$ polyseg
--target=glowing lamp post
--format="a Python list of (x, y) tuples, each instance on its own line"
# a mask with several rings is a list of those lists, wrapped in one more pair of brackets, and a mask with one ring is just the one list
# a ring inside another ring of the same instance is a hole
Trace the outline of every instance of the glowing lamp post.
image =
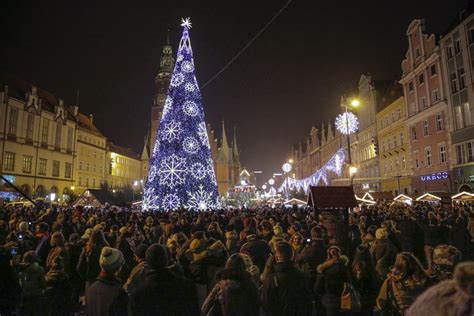
[(350, 166), (349, 168), (350, 180), (352, 186), (353, 182), (353, 178), (356, 173), (357, 173), (358, 169), (358, 168), (354, 166)]
[(53, 201), (54, 201), (56, 197), (56, 193), (52, 192), (51, 194), (50, 192), (50, 203), (51, 209), (53, 205)]
[[(335, 125), (337, 130), (343, 134), (347, 135), (348, 151), (348, 163), (351, 164), (351, 156), (350, 135), (354, 133), (358, 130), (359, 126), (359, 121), (357, 117), (354, 113), (348, 111), (348, 104), (344, 102), (345, 112), (340, 114), (336, 118)], [(349, 105), (355, 108), (359, 106), (360, 104), (359, 100), (353, 99)]]

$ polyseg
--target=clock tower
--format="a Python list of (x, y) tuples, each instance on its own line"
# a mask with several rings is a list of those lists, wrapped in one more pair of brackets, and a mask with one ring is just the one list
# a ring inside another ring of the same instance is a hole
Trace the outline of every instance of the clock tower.
[(163, 47), (162, 53), (160, 61), (160, 67), (159, 71), (154, 80), (156, 89), (151, 112), (151, 125), (149, 144), (149, 154), (151, 158), (151, 156), (156, 139), (157, 135), (157, 131), (161, 117), (166, 98), (169, 85), (174, 65), (174, 60), (172, 56), (172, 48), (169, 41), (169, 34), (167, 38), (167, 43)]

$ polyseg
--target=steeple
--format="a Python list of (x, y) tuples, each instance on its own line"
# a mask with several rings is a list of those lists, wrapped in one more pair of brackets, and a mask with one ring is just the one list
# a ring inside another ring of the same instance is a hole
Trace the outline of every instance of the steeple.
[(229, 147), (226, 135), (224, 120), (222, 122), (221, 145), (219, 149), (218, 158), (221, 162), (229, 163), (229, 160), (232, 158), (230, 152), (231, 148), (229, 148)]
[(221, 147), (226, 149), (227, 151), (229, 148), (228, 143), (226, 135), (225, 127), (224, 123), (224, 119), (222, 122), (222, 143)]
[(155, 81), (159, 78), (167, 75), (171, 75), (171, 73), (173, 69), (174, 63), (174, 59), (172, 55), (172, 46), (170, 45), (169, 34), (169, 29), (168, 31), (166, 44), (163, 46), (162, 53), (160, 61), (160, 69)]
[(329, 119), (328, 121), (328, 133), (327, 140), (328, 142), (334, 139), (334, 135), (332, 131), (332, 125)]
[(321, 130), (321, 144), (324, 145), (325, 145), (327, 141), (326, 132), (325, 128), (324, 123), (322, 123)]
[(148, 138), (149, 138), (148, 132), (144, 139), (144, 145), (141, 156), (141, 160), (149, 160), (149, 155), (148, 150), (149, 142)]
[(233, 153), (234, 157), (238, 157), (239, 155), (239, 153), (237, 145), (236, 134), (236, 129), (234, 125), (233, 145)]

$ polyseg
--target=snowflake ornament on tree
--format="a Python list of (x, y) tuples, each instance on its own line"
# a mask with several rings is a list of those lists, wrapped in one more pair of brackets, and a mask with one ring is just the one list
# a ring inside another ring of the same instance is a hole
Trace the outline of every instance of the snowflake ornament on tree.
[(195, 66), (189, 33), (191, 25), (190, 19), (183, 19), (183, 33), (179, 46), (176, 60), (162, 116), (158, 127), (156, 143), (149, 164), (148, 178), (144, 190), (144, 196), (143, 209), (163, 210), (163, 211), (188, 207), (199, 210), (217, 207), (216, 201), (218, 200), (217, 185), (207, 132), (200, 90), (195, 74)]
[(172, 142), (180, 139), (180, 136), (183, 131), (182, 127), (180, 122), (172, 121), (171, 121), (165, 125), (163, 131), (162, 129), (162, 134), (163, 138), (169, 142)]
[(160, 177), (160, 184), (169, 186), (170, 187), (174, 187), (184, 183), (187, 171), (186, 164), (186, 159), (178, 156), (174, 154), (170, 156), (165, 158), (164, 158), (159, 169), (157, 173)]

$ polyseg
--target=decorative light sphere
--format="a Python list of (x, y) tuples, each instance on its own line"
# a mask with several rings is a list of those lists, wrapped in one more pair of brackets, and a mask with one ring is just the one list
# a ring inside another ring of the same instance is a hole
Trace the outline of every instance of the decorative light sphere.
[(268, 180), (268, 182), (270, 185), (274, 185), (275, 184), (275, 180), (272, 178)]
[(262, 189), (265, 190), (267, 189), (267, 187), (264, 183), (264, 185), (262, 185)]
[(358, 130), (359, 126), (359, 121), (357, 117), (354, 113), (350, 112), (346, 112), (339, 114), (336, 118), (335, 123), (336, 129), (340, 132), (345, 135), (349, 135), (354, 133)]
[(289, 163), (284, 163), (282, 167), (282, 170), (286, 173), (291, 172), (292, 168), (292, 165)]

